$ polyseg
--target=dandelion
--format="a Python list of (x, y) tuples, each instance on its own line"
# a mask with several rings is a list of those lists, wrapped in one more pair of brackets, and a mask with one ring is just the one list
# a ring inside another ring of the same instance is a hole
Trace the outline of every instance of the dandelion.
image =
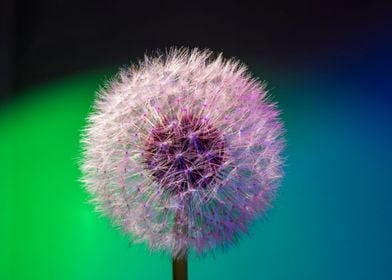
[(145, 58), (139, 65), (123, 69), (99, 94), (83, 134), (84, 155), (82, 166), (84, 182), (98, 211), (109, 217), (136, 241), (146, 242), (150, 248), (169, 252), (174, 259), (184, 259), (190, 250), (199, 255), (218, 248), (224, 248), (237, 241), (241, 234), (246, 233), (249, 223), (265, 212), (273, 198), (282, 174), (282, 126), (276, 104), (269, 100), (264, 85), (250, 76), (246, 67), (234, 59), (226, 60), (221, 55), (215, 56), (209, 51), (181, 49), (172, 49), (164, 55)]

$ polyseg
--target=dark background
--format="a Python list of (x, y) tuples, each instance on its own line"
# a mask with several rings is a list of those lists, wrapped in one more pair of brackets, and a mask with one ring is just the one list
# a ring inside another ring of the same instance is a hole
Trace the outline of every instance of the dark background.
[[(129, 63), (158, 48), (162, 49), (172, 46), (183, 46), (209, 48), (215, 51), (223, 51), (227, 57), (236, 56), (250, 66), (261, 64), (272, 71), (305, 69), (311, 71), (311, 67), (324, 67), (334, 71), (357, 66), (359, 60), (365, 60), (368, 50), (375, 51), (372, 47), (373, 41), (382, 40), (381, 49), (387, 52), (391, 46), (390, 39), (391, 15), (388, 4), (371, 1), (258, 1), (257, 6), (238, 1), (219, 3), (203, 3), (198, 1), (173, 3), (144, 1), (104, 1), (48, 0), (22, 1), (2, 0), (0, 10), (1, 25), (0, 38), (0, 90), (3, 101), (17, 96), (22, 88), (54, 79), (63, 75), (101, 67), (111, 67)], [(367, 62), (373, 65), (377, 63), (377, 67), (387, 67), (384, 55), (380, 62)], [(385, 69), (375, 69), (381, 74), (386, 75)], [(346, 57), (350, 52), (354, 54), (352, 59)], [(339, 57), (342, 52), (345, 56), (344, 61)]]

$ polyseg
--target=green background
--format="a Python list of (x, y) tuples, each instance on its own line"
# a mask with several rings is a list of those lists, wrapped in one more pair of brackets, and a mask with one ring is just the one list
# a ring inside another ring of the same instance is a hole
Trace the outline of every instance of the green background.
[[(259, 71), (260, 76), (268, 79), (271, 92), (283, 111), (287, 142), (285, 176), (273, 207), (266, 216), (251, 227), (249, 234), (229, 250), (202, 258), (192, 258), (189, 262), (189, 279), (391, 279), (392, 192), (390, 183), (391, 133), (388, 120), (391, 114), (384, 100), (367, 94), (366, 89), (357, 89), (333, 80), (309, 83), (309, 77), (277, 75), (266, 77)], [(0, 107), (0, 199), (0, 279), (171, 279), (171, 262), (167, 256), (149, 251), (144, 244), (132, 244), (126, 236), (112, 226), (107, 218), (99, 216), (87, 202), (87, 195), (78, 180), (81, 175), (77, 165), (80, 155), (80, 132), (91, 106), (95, 91), (113, 71), (97, 71), (89, 73), (77, 75), (26, 90), (19, 99)]]

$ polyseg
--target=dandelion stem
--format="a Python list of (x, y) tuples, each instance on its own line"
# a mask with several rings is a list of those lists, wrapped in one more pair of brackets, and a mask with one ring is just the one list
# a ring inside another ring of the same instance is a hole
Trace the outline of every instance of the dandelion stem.
[(172, 262), (173, 280), (186, 280), (188, 279), (187, 275), (188, 273), (187, 262), (187, 258), (185, 255), (184, 257), (178, 258), (173, 258)]
[[(187, 260), (188, 250), (186, 249), (180, 253), (172, 258), (172, 262), (173, 280), (188, 280), (187, 273)], [(177, 236), (176, 241), (182, 243), (184, 234), (186, 236), (188, 232), (187, 226), (188, 224), (187, 220), (187, 216), (185, 213), (186, 209), (177, 209), (174, 219), (174, 231)], [(186, 248), (186, 243), (185, 246), (179, 245)]]

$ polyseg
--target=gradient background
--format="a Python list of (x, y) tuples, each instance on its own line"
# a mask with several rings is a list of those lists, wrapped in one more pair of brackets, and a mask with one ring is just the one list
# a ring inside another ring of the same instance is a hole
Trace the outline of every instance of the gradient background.
[(79, 136), (97, 89), (122, 65), (137, 61), (145, 52), (174, 45), (207, 48), (241, 59), (257, 77), (268, 82), (270, 92), (282, 110), (287, 133), (287, 160), (286, 173), (277, 199), (265, 218), (255, 223), (241, 242), (226, 252), (218, 252), (213, 256), (189, 261), (189, 279), (392, 279), (392, 154), (391, 65), (392, 61), (391, 22), (387, 6), (371, 2), (311, 4), (299, 1), (256, 6), (184, 4), (158, 4), (134, 5), (123, 3), (98, 1), (93, 5), (80, 1), (32, 1), (28, 3), (4, 0), (0, 9), (1, 25), (0, 74), (1, 102), (0, 111), (0, 279), (171, 279), (171, 263), (167, 256), (149, 251), (144, 244), (133, 244), (104, 217), (100, 217), (87, 202), (87, 196), (78, 180), (80, 173), (77, 162), (80, 156)]

